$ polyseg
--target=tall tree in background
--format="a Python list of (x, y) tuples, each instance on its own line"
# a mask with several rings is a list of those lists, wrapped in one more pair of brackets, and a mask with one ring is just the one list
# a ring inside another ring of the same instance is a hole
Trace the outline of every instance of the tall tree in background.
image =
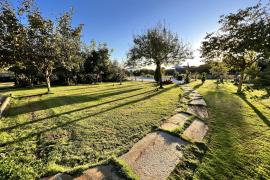
[(213, 76), (217, 78), (218, 78), (218, 84), (219, 82), (223, 83), (223, 80), (224, 78), (227, 74), (229, 69), (228, 68), (227, 66), (226, 68), (226, 64), (221, 61), (222, 62), (218, 61), (215, 61), (210, 63), (211, 68), (210, 71)]
[(162, 65), (177, 64), (183, 61), (188, 58), (191, 58), (192, 54), (190, 48), (186, 45), (178, 38), (177, 34), (172, 33), (168, 28), (163, 25), (157, 25), (156, 27), (148, 29), (144, 34), (135, 36), (133, 42), (135, 43), (128, 54), (129, 59), (127, 63), (128, 65), (132, 65), (136, 64), (143, 65), (141, 66), (156, 64), (156, 69), (157, 77), (159, 77), (159, 85), (162, 89), (162, 80), (161, 67)]
[(73, 28), (71, 24), (72, 20), (72, 11), (64, 13), (64, 15), (60, 17), (58, 21), (58, 25), (56, 29), (57, 30), (56, 35), (57, 33), (57, 45), (59, 49), (56, 66), (60, 73), (64, 78), (65, 83), (66, 85), (70, 85), (70, 81), (74, 72), (78, 72), (80, 67), (80, 65), (83, 59), (82, 59), (80, 51), (81, 51), (81, 42), (80, 37), (81, 39), (82, 24), (77, 27)]
[(89, 74), (91, 74), (95, 76), (94, 80), (95, 82), (99, 82), (102, 78), (102, 75), (106, 73), (107, 73), (109, 65), (110, 65), (110, 51), (107, 46), (106, 44), (99, 44), (98, 48), (94, 47), (90, 47), (91, 49), (86, 53), (86, 58), (84, 64), (84, 71)]
[(240, 72), (240, 80), (238, 86), (238, 92), (242, 92), (242, 85), (245, 71), (255, 63), (264, 58), (269, 58), (270, 46), (269, 42), (270, 38), (269, 31), (270, 30), (269, 23), (269, 16), (266, 8), (259, 4), (258, 5), (241, 10), (240, 10), (235, 13), (231, 13), (226, 16), (222, 16), (219, 22), (221, 26), (218, 31), (207, 35), (202, 43), (202, 56), (206, 62), (210, 61), (221, 60), (225, 63), (230, 67)]

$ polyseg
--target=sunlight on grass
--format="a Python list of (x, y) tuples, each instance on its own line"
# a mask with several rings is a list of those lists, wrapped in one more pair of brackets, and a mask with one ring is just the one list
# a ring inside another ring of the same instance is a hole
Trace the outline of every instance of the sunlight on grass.
[(201, 164), (195, 173), (195, 177), (201, 179), (230, 179), (234, 178), (247, 179), (251, 178), (260, 179), (270, 179), (270, 140), (270, 127), (267, 121), (270, 121), (270, 112), (268, 104), (270, 99), (264, 99), (262, 98), (267, 92), (255, 90), (251, 92), (245, 91), (246, 96), (235, 94), (237, 87), (230, 83), (226, 83), (217, 87), (214, 81), (207, 80), (205, 84), (201, 85), (199, 81), (191, 83), (191, 87), (198, 87), (197, 89), (204, 97), (209, 106), (210, 116), (208, 122), (210, 129), (210, 134), (209, 149)]
[[(52, 88), (52, 94), (30, 97), (26, 97), (35, 94), (39, 94), (45, 92), (46, 88), (41, 88), (25, 90), (11, 90), (14, 98), (10, 107), (4, 118), (0, 120), (0, 151), (1, 155), (0, 166), (0, 172), (10, 171), (4, 167), (12, 166), (12, 162), (16, 162), (16, 167), (26, 167), (33, 171), (32, 177), (53, 173), (60, 168), (62, 171), (86, 164), (94, 164), (108, 159), (113, 156), (118, 156), (122, 154), (132, 147), (132, 145), (144, 136), (154, 128), (160, 126), (162, 121), (173, 114), (178, 102), (178, 96), (181, 89), (174, 85), (165, 86), (165, 88), (157, 91), (155, 84), (151, 83), (133, 82), (126, 82), (121, 86), (117, 84), (110, 83), (106, 83), (98, 85), (86, 85), (63, 87), (56, 87)], [(11, 170), (10, 173), (16, 173)]]

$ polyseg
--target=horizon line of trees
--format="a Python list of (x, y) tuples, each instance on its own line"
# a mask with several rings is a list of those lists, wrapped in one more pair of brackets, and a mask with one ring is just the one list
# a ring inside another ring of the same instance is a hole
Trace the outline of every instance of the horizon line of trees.
[(51, 89), (51, 81), (55, 84), (62, 84), (67, 85), (79, 83), (93, 83), (101, 81), (122, 81), (125, 75), (125, 72), (121, 64), (110, 59), (111, 50), (104, 43), (96, 45), (94, 41), (89, 45), (84, 45), (81, 40), (83, 25), (81, 24), (75, 27), (72, 26), (72, 20), (73, 10), (64, 13), (59, 17), (53, 20), (43, 17), (40, 11), (33, 0), (24, 0), (17, 8), (13, 8), (7, 1), (0, 1), (0, 66), (14, 73), (15, 84), (18, 86), (31, 86), (45, 82), (49, 93)]

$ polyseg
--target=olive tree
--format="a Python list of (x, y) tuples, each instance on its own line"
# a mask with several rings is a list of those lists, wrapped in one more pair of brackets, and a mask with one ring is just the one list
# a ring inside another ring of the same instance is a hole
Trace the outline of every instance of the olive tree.
[(128, 60), (127, 65), (140, 65), (142, 66), (156, 64), (156, 73), (158, 74), (159, 84), (160, 88), (162, 88), (162, 80), (161, 67), (162, 65), (177, 64), (184, 61), (184, 60), (192, 57), (192, 53), (189, 46), (185, 44), (179, 39), (177, 34), (171, 32), (168, 28), (163, 25), (158, 24), (156, 27), (150, 28), (143, 34), (134, 36), (133, 45), (128, 54)]

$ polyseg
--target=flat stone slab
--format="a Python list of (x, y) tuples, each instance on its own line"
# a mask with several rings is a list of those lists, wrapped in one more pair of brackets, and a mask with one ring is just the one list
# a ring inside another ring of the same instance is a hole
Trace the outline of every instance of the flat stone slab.
[(203, 106), (207, 106), (206, 101), (205, 103), (204, 99), (200, 98), (198, 99), (194, 99), (192, 100), (187, 104), (192, 105)]
[(181, 112), (182, 113), (178, 113), (168, 119), (165, 123), (161, 125), (160, 129), (166, 130), (168, 131), (172, 131), (178, 128), (183, 126), (186, 121), (190, 116), (189, 114)]
[(116, 173), (115, 167), (113, 165), (109, 164), (110, 165), (103, 165), (94, 167), (89, 169), (85, 171), (84, 171), (82, 175), (76, 178), (73, 179), (76, 180), (124, 180), (123, 178), (119, 177)]
[(200, 118), (205, 119), (203, 118), (208, 118), (208, 112), (206, 107), (205, 106), (189, 105), (187, 109), (187, 112), (199, 117)]
[(191, 142), (202, 142), (203, 139), (207, 133), (208, 129), (208, 127), (205, 123), (201, 121), (196, 119), (197, 120), (194, 120), (190, 126), (185, 130), (181, 136), (184, 139)]
[(180, 158), (182, 157), (182, 151), (177, 150), (177, 146), (186, 145), (187, 143), (176, 137), (164, 132), (158, 131), (149, 134), (135, 144), (129, 152), (121, 156), (120, 158), (125, 161), (142, 180), (163, 180), (167, 178), (174, 169), (176, 165), (180, 162)]
[(73, 180), (73, 177), (67, 174), (63, 173), (59, 173), (51, 177), (40, 178), (42, 179), (40, 180)]
[(189, 94), (190, 98), (202, 98), (203, 96), (201, 94), (197, 93), (191, 93)]

